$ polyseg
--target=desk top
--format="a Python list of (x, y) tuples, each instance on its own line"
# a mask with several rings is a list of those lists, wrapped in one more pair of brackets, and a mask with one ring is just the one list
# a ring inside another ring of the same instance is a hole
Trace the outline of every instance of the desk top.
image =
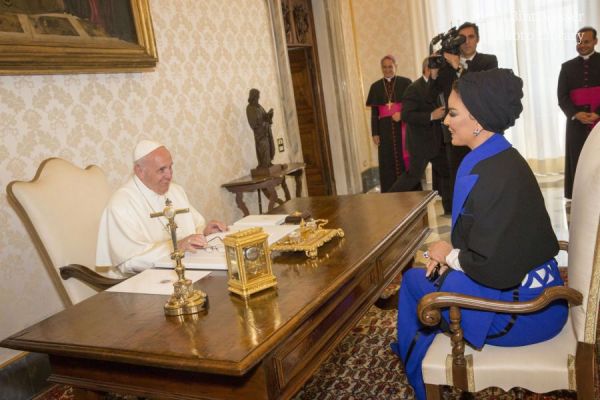
[(241, 177), (221, 185), (226, 188), (230, 187), (256, 184), (265, 182), (270, 181), (274, 179), (282, 179), (286, 175), (291, 174), (306, 167), (304, 163), (289, 163), (285, 168), (275, 175), (265, 176), (255, 176), (249, 175)]
[(273, 213), (289, 213), (299, 209), (309, 211), (314, 218), (329, 218), (328, 227), (345, 229), (345, 237), (335, 239), (323, 246), (315, 260), (307, 260), (303, 253), (286, 253), (273, 257), (273, 269), (278, 281), (278, 289), (265, 291), (245, 302), (227, 291), (226, 271), (213, 272), (209, 277), (195, 283), (195, 287), (204, 290), (209, 296), (209, 308), (204, 314), (180, 319), (163, 315), (163, 306), (169, 296), (125, 293), (102, 292), (6, 339), (0, 345), (11, 348), (44, 353), (175, 369), (240, 376), (246, 373), (300, 325), (367, 263), (373, 263), (390, 237), (398, 235), (418, 218), (422, 218), (424, 207), (434, 197), (432, 192), (396, 193), (296, 198), (275, 209)]

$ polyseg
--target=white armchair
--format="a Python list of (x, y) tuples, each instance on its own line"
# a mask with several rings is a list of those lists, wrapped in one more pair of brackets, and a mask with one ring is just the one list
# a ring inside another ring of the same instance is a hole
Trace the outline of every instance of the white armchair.
[(25, 225), (38, 252), (65, 306), (77, 303), (92, 295), (121, 281), (123, 279), (114, 279), (101, 275), (86, 266), (95, 266), (96, 244), (100, 217), (111, 193), (105, 174), (100, 168), (93, 166), (81, 169), (66, 161), (58, 158), (52, 158), (42, 162), (34, 178), (30, 182), (14, 181), (7, 186), (8, 199)]
[[(590, 134), (580, 156), (575, 179), (571, 211), (570, 238), (568, 246), (568, 287), (548, 288), (537, 300), (526, 303), (511, 303), (495, 302), (452, 293), (437, 292), (427, 295), (420, 302), (418, 312), (422, 323), (433, 326), (439, 321), (441, 309), (450, 308), (451, 328), (452, 336), (438, 335), (423, 360), (422, 369), (428, 399), (441, 399), (440, 385), (450, 385), (469, 392), (476, 392), (491, 386), (508, 390), (514, 387), (521, 387), (539, 393), (565, 389), (577, 391), (578, 399), (582, 400), (595, 399), (594, 389), (596, 361), (596, 340), (600, 287), (600, 123)], [(568, 321), (559, 335), (545, 342), (519, 347), (499, 347), (487, 345), (479, 352), (464, 344), (460, 323), (460, 308), (467, 308), (515, 313), (530, 313), (542, 308), (558, 297), (566, 299), (571, 303)]]

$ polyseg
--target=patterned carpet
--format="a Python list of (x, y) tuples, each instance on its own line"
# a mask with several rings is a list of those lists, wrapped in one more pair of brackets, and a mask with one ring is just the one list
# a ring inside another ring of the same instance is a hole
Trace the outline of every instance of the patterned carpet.
[[(408, 385), (401, 362), (389, 349), (389, 345), (396, 337), (396, 310), (386, 310), (373, 306), (345, 339), (341, 343), (316, 373), (295, 396), (293, 400), (353, 400), (414, 399), (412, 388)], [(532, 400), (549, 400), (576, 399), (575, 392), (561, 391), (543, 395), (537, 395), (521, 389), (514, 389), (508, 392), (495, 388), (482, 391), (475, 395), (473, 399), (488, 400), (511, 400), (515, 399)], [(37, 397), (36, 400), (70, 400), (75, 399), (71, 388), (56, 384), (45, 393)], [(444, 400), (461, 399), (460, 393), (447, 388), (443, 396)], [(112, 394), (106, 396), (106, 400), (133, 400), (135, 397)]]

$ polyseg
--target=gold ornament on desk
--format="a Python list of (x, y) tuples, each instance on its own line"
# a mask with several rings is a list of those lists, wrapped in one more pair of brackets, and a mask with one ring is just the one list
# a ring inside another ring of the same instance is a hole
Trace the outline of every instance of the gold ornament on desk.
[(345, 233), (341, 228), (335, 229), (326, 229), (322, 227), (329, 222), (325, 219), (318, 219), (306, 222), (302, 220), (298, 229), (282, 238), (271, 246), (272, 251), (290, 252), (297, 251), (304, 251), (307, 257), (314, 258), (317, 256), (319, 247), (328, 242), (337, 236), (343, 238)]
[(150, 218), (166, 217), (168, 221), (167, 227), (170, 231), (173, 248), (171, 255), (171, 259), (175, 261), (175, 271), (179, 279), (173, 284), (174, 292), (164, 307), (165, 314), (169, 316), (179, 316), (187, 314), (197, 314), (208, 306), (208, 299), (206, 294), (200, 290), (194, 290), (192, 287), (192, 281), (185, 278), (185, 268), (181, 261), (185, 253), (177, 248), (177, 238), (176, 233), (177, 225), (174, 219), (176, 214), (187, 213), (190, 209), (175, 209), (172, 205), (171, 201), (166, 199), (164, 211), (150, 214)]
[(226, 258), (228, 267), (228, 290), (231, 292), (246, 298), (255, 293), (277, 285), (276, 277), (273, 275), (269, 248), (267, 239), (269, 235), (264, 232), (262, 228), (257, 227), (244, 230), (225, 236), (224, 241)]

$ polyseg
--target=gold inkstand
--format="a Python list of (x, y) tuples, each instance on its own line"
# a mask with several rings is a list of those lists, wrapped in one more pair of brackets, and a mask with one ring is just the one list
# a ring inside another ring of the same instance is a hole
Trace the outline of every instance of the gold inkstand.
[(344, 232), (341, 228), (333, 229), (326, 229), (322, 227), (329, 222), (325, 219), (313, 219), (307, 222), (302, 218), (299, 229), (287, 235), (272, 245), (271, 246), (271, 251), (290, 252), (303, 251), (308, 258), (315, 258), (318, 254), (318, 248), (336, 237), (344, 238)]
[(177, 241), (176, 232), (177, 226), (174, 219), (176, 214), (187, 213), (190, 209), (175, 209), (172, 205), (171, 201), (166, 199), (164, 211), (150, 214), (150, 218), (166, 217), (168, 221), (167, 227), (170, 231), (173, 248), (170, 258), (176, 262), (175, 271), (179, 279), (173, 284), (174, 288), (174, 292), (164, 307), (165, 316), (179, 316), (189, 314), (196, 314), (205, 309), (208, 305), (208, 298), (206, 294), (200, 290), (194, 290), (192, 287), (192, 281), (185, 278), (185, 268), (181, 261), (185, 254), (177, 248)]

